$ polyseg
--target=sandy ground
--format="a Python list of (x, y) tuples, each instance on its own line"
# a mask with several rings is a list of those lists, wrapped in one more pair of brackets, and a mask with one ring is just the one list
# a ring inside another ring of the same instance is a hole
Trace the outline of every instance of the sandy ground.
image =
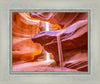
[(76, 70), (66, 68), (62, 68), (55, 66), (55, 61), (53, 60), (48, 61), (36, 62), (25, 62), (27, 63), (23, 62), (18, 62), (13, 64), (13, 69), (12, 67), (13, 70), (11, 71), (16, 72), (67, 72), (65, 71), (71, 72), (75, 72)]

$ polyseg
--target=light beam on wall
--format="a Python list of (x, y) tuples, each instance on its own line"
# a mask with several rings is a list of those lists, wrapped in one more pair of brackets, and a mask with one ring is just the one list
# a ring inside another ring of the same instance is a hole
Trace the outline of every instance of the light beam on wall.
[[(46, 54), (46, 61), (50, 61), (50, 55), (47, 51)], [(50, 23), (46, 22), (46, 31), (49, 31), (49, 24)]]

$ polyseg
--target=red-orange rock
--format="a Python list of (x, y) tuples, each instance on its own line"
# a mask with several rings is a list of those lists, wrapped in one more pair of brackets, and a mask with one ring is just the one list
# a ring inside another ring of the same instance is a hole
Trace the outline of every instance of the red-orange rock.
[[(59, 65), (58, 49), (57, 44), (57, 34), (58, 34), (63, 31), (57, 29), (61, 29), (62, 28), (66, 30), (61, 34), (61, 39), (62, 47), (64, 62), (64, 67), (70, 68), (71, 69), (75, 69), (75, 71), (87, 71), (88, 69), (88, 56), (87, 47), (88, 43), (87, 41), (88, 37), (87, 24), (88, 13), (84, 12), (85, 13), (73, 12), (74, 13), (70, 12), (63, 12), (59, 13), (55, 12), (56, 13), (50, 12), (52, 13), (13, 13), (12, 25), (13, 31), (12, 29), (13, 40), (12, 44), (13, 48), (12, 55), (13, 53), (13, 60), (21, 60), (28, 61), (33, 60), (36, 56), (41, 54), (42, 50), (41, 45), (44, 46), (45, 50), (52, 53), (57, 64)], [(22, 64), (24, 65), (18, 66), (17, 67), (21, 72), (21, 67), (24, 71), (27, 67), (29, 67), (29, 71), (37, 71), (38, 68), (34, 69), (33, 66), (30, 67), (29, 63), (24, 69), (22, 66), (27, 64)], [(46, 33), (45, 30), (46, 26), (45, 23), (46, 21), (50, 22), (49, 25), (50, 31), (47, 32)], [(47, 69), (50, 69), (48, 66), (47, 68), (43, 68), (44, 71), (50, 71)], [(53, 67), (51, 71), (56, 71)], [(33, 43), (32, 41), (31, 38), (34, 37), (33, 39)], [(35, 42), (37, 42), (39, 43), (35, 43), (34, 43)], [(44, 31), (45, 32), (43, 32), (40, 31)], [(53, 31), (50, 30), (55, 30)], [(56, 29), (57, 31), (55, 31)], [(40, 33), (38, 34), (36, 33)], [(32, 63), (30, 64), (32, 65)], [(27, 69), (26, 71), (28, 71)], [(71, 71), (70, 69), (69, 71)]]
[[(13, 60), (21, 60), (28, 61), (33, 60), (35, 56), (40, 55), (42, 53), (42, 49), (41, 45), (37, 43), (33, 43), (32, 41), (32, 37), (37, 33), (42, 32), (40, 31), (45, 31), (46, 29), (46, 23), (45, 21), (41, 21), (30, 17), (30, 13), (13, 13), (12, 16), (13, 16), (12, 19), (12, 39), (13, 37), (12, 41), (12, 45), (13, 49), (12, 53), (13, 57)], [(48, 30), (57, 30), (62, 28), (57, 24), (50, 24), (49, 22), (49, 25), (50, 29)]]
[(35, 56), (41, 54), (42, 50), (42, 49), (41, 45), (37, 43), (33, 43), (31, 39), (35, 34), (39, 32), (39, 28), (40, 22), (39, 20), (31, 19), (31, 16), (30, 18), (29, 13), (13, 13), (12, 16), (13, 14), (12, 23), (12, 39), (13, 37), (12, 42), (12, 49), (13, 49), (12, 51), (13, 61), (20, 60), (24, 61), (28, 61), (33, 60)]
[(34, 43), (30, 40), (32, 39), (26, 39), (28, 40), (23, 40), (14, 44), (13, 45), (13, 50), (12, 54), (13, 56), (13, 60), (19, 60), (17, 59), (24, 61), (28, 61), (33, 60), (35, 56), (41, 54), (42, 50), (41, 46), (39, 45), (41, 44), (35, 43)]

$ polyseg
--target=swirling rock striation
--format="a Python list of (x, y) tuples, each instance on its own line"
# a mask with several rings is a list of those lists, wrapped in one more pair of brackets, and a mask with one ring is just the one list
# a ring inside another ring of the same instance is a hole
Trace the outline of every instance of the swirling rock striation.
[[(85, 64), (84, 61), (87, 61), (87, 49), (88, 41), (87, 42), (88, 34), (88, 21), (86, 20), (82, 20), (84, 21), (79, 21), (76, 23), (70, 26), (66, 29), (58, 30), (59, 31), (54, 31), (42, 32), (37, 34), (32, 38), (33, 42), (35, 42), (40, 43), (43, 47), (44, 45), (45, 50), (46, 50), (54, 55), (54, 58), (57, 64), (59, 64), (58, 50), (57, 41), (57, 36), (60, 32), (64, 31), (60, 36), (61, 43), (62, 45), (63, 56), (65, 63), (66, 68), (67, 66), (67, 65), (70, 61), (70, 63), (74, 63), (74, 65), (76, 60), (77, 61), (76, 63), (78, 67), (79, 65), (78, 69), (76, 66), (77, 70), (83, 71), (81, 70), (86, 71), (87, 71), (87, 69), (88, 63), (86, 62)], [(85, 69), (84, 70), (84, 66), (82, 70), (80, 67), (80, 63), (81, 64), (82, 66), (85, 65)], [(81, 63), (79, 62), (82, 62), (82, 65)], [(74, 62), (72, 62), (73, 60)]]

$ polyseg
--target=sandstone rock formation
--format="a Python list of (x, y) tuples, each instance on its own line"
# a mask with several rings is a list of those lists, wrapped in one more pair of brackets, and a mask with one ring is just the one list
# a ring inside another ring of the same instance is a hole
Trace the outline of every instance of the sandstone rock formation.
[[(53, 12), (39, 13), (33, 12), (35, 13), (13, 13), (12, 16), (12, 43), (13, 67), (13, 71), (88, 71), (88, 13), (84, 12), (85, 13), (79, 12), (59, 12), (61, 13)], [(59, 58), (58, 54), (57, 37), (60, 32), (62, 34), (60, 36), (62, 47), (64, 62), (64, 66), (65, 70), (63, 70), (59, 69)], [(43, 48), (44, 46), (45, 50), (53, 54), (51, 55), (54, 56), (54, 60), (56, 61), (56, 66), (54, 61), (53, 64), (44, 61), (42, 62), (37, 62), (36, 60), (40, 58), (44, 59)], [(46, 22), (49, 22), (49, 31), (46, 31)], [(22, 62), (24, 61), (28, 61), (26, 63)], [(14, 62), (17, 61), (18, 61), (18, 63)], [(32, 61), (34, 62), (31, 62)]]
[(35, 56), (41, 54), (42, 50), (41, 45), (37, 43), (33, 43), (31, 39), (35, 34), (39, 32), (39, 27), (40, 21), (38, 20), (30, 19), (29, 14), (30, 13), (13, 13), (12, 16), (13, 16), (12, 19), (12, 39), (13, 37), (12, 42), (12, 48), (13, 52), (12, 50), (13, 61), (17, 61), (21, 60), (26, 61), (33, 60)]
[[(37, 19), (31, 18), (30, 13), (12, 13), (12, 51), (13, 61), (22, 61), (20, 60), (25, 61), (30, 61), (36, 59), (34, 58), (38, 56), (39, 58), (42, 53), (42, 49), (41, 45), (37, 43), (33, 43), (32, 41), (32, 37), (36, 34), (42, 31), (45, 31), (46, 27), (46, 23), (45, 21), (41, 21)], [(50, 30), (57, 30), (62, 28), (57, 24), (51, 24), (49, 23)]]
[[(71, 18), (71, 16), (68, 23), (63, 19), (59, 21), (60, 20), (56, 20), (58, 21), (58, 24), (63, 25), (64, 29), (56, 31), (54, 31), (42, 32), (35, 35), (32, 40), (34, 41), (32, 42), (37, 42), (41, 44), (43, 47), (44, 45), (45, 50), (47, 50), (47, 51), (52, 53), (54, 56), (54, 58), (57, 64), (59, 65), (58, 49), (57, 44), (57, 34), (63, 31), (64, 31), (61, 35), (60, 37), (61, 41), (63, 54), (64, 62), (65, 62), (64, 65), (65, 67), (75, 69), (79, 71), (87, 71), (88, 69), (88, 57), (87, 53), (88, 43), (88, 28), (87, 13), (82, 13), (84, 14), (78, 13), (76, 13), (75, 16), (77, 18)], [(49, 19), (47, 18), (46, 20), (50, 21), (50, 17)], [(72, 20), (70, 23), (70, 19)], [(40, 17), (43, 19), (45, 18)], [(67, 13), (66, 16), (67, 18)], [(56, 23), (55, 21), (54, 23)], [(52, 21), (53, 23), (53, 20)], [(63, 23), (64, 22), (66, 23)], [(62, 23), (64, 24), (61, 24)]]
[(86, 12), (81, 13), (83, 12), (58, 12), (60, 13), (56, 12), (52, 12), (38, 13), (33, 13), (35, 12), (31, 13), (31, 17), (46, 21), (48, 21), (53, 24), (59, 24), (59, 25), (63, 27), (61, 28), (65, 28), (69, 26), (78, 21), (85, 20), (89, 19), (88, 18), (88, 13)]

